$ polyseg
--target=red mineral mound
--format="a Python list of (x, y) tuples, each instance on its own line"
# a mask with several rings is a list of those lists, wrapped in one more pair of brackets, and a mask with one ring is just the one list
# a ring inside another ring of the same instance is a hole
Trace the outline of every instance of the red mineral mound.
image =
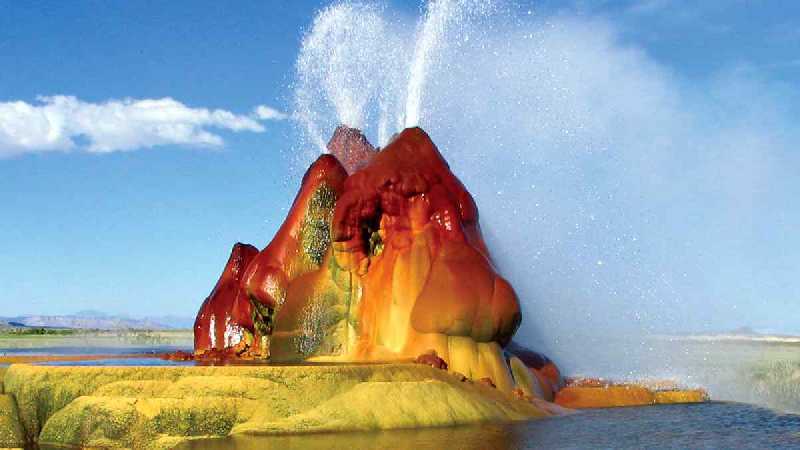
[[(481, 233), (477, 205), (426, 133), (418, 128), (406, 129), (378, 152), (358, 130), (339, 126), (329, 144), (330, 154), (321, 155), (308, 169), (286, 219), (268, 245), (261, 251), (250, 245), (236, 244), (217, 284), (200, 309), (195, 324), (195, 359), (220, 360), (256, 359), (274, 361), (414, 361), (450, 372), (460, 380), (484, 384), (514, 396), (547, 405), (552, 401), (575, 408), (664, 402), (703, 401), (703, 391), (655, 391), (626, 385), (606, 387), (566, 385), (557, 366), (543, 355), (510, 342), (521, 322), (520, 304), (512, 286), (497, 272)], [(177, 353), (170, 357), (182, 360), (193, 356)]]
[(286, 219), (271, 242), (257, 255), (252, 247), (237, 246), (217, 286), (201, 308), (196, 327), (196, 354), (214, 349), (245, 357), (261, 357), (276, 361), (329, 360), (413, 360), (423, 354), (436, 355), (436, 363), (476, 381), (487, 377), (501, 390), (509, 392), (515, 387), (503, 352), (522, 320), (518, 300), (512, 286), (497, 273), (481, 234), (476, 204), (425, 132), (418, 128), (406, 129), (381, 151), (376, 151), (359, 131), (339, 126), (329, 144), (330, 153), (322, 156), (310, 166)]
[(194, 330), (195, 353), (201, 354), (216, 350), (217, 351), (229, 350), (234, 353), (246, 350), (252, 343), (252, 333), (253, 323), (251, 317), (251, 305), (241, 285), (242, 276), (246, 268), (257, 254), (259, 249), (247, 244), (237, 243), (233, 247), (230, 257), (216, 285), (209, 296), (204, 301), (196, 318)]
[(330, 154), (334, 155), (346, 170), (348, 174), (352, 174), (357, 170), (368, 164), (373, 157), (377, 154), (377, 150), (371, 145), (363, 134), (359, 130), (341, 125), (335, 130), (334, 134), (328, 143), (327, 148)]

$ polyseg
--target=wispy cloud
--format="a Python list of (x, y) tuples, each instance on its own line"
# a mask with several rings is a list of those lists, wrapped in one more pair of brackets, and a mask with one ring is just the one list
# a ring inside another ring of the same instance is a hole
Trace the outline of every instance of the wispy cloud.
[(284, 120), (288, 118), (288, 114), (279, 111), (275, 109), (265, 105), (261, 105), (256, 107), (254, 111), (254, 115), (261, 120)]
[(99, 103), (86, 102), (72, 96), (40, 96), (32, 103), (22, 101), (0, 102), (0, 157), (36, 152), (73, 150), (100, 153), (136, 150), (162, 145), (188, 145), (202, 147), (218, 147), (224, 143), (218, 131), (261, 133), (265, 131), (261, 121), (283, 119), (287, 115), (263, 105), (256, 107), (251, 115), (239, 115), (222, 109), (193, 108), (171, 98), (110, 100)]

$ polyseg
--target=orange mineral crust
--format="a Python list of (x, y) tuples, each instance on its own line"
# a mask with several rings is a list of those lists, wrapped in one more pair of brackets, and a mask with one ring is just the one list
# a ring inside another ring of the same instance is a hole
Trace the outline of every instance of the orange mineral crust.
[(700, 403), (708, 400), (708, 394), (703, 389), (681, 389), (673, 385), (667, 389), (662, 389), (651, 383), (615, 383), (607, 380), (593, 379), (575, 379), (567, 381), (567, 385), (555, 394), (555, 403), (567, 408), (580, 409), (601, 408), (631, 406), (640, 406), (656, 404), (689, 403)]
[[(330, 154), (323, 155), (309, 167), (288, 216), (271, 242), (254, 257), (251, 246), (234, 271), (230, 260), (217, 287), (202, 308), (197, 320), (195, 350), (198, 355), (221, 344), (228, 348), (230, 341), (206, 330), (222, 325), (246, 330), (233, 353), (247, 357), (260, 357), (275, 361), (374, 361), (413, 360), (423, 354), (437, 354), (450, 369), (476, 381), (488, 377), (502, 391), (511, 392), (515, 387), (504, 351), (522, 320), (518, 300), (512, 286), (497, 273), (480, 230), (477, 207), (471, 195), (453, 173), (427, 134), (417, 127), (404, 130), (382, 150), (376, 151), (358, 130), (340, 127), (330, 142)], [(552, 392), (557, 389), (561, 379), (556, 368), (543, 366), (536, 371)], [(224, 314), (225, 305), (239, 308), (237, 313)]]
[[(399, 353), (431, 334), (470, 338), (477, 342), (496, 342), (502, 346), (508, 343), (519, 325), (521, 318), (517, 297), (510, 285), (495, 272), (479, 229), (477, 208), (471, 196), (455, 176), (429, 137), (419, 127), (405, 130), (364, 168), (347, 178), (343, 195), (337, 203), (333, 220), (333, 253), (338, 265), (359, 276), (364, 289), (360, 317), (364, 320), (362, 341)], [(412, 353), (419, 354), (425, 348), (415, 348)]]

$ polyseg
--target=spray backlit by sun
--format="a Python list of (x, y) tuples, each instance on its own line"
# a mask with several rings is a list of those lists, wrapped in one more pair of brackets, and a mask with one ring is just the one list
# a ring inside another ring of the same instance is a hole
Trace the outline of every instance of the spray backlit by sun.
[(394, 133), (408, 127), (419, 125), (423, 107), (423, 96), (429, 75), (454, 37), (461, 37), (476, 18), (487, 16), (494, 8), (491, 2), (484, 0), (440, 0), (427, 3), (424, 14), (414, 27), (399, 18), (393, 18), (385, 10), (374, 5), (355, 3), (339, 3), (324, 9), (317, 16), (310, 31), (305, 36), (297, 63), (297, 80), (295, 86), (296, 116), (304, 129), (307, 139), (321, 150), (325, 152), (325, 139), (337, 125), (342, 124), (361, 129), (372, 135), (381, 146), (385, 145)]
[[(614, 41), (604, 29), (584, 29), (568, 21), (555, 23), (538, 20), (528, 9), (488, 0), (438, 0), (423, 3), (420, 17), (409, 18), (386, 7), (350, 2), (333, 4), (319, 12), (302, 41), (294, 87), (294, 113), (306, 151), (326, 152), (326, 139), (340, 123), (360, 129), (381, 148), (401, 129), (419, 125), (432, 135), (456, 173), (469, 185), (482, 210), (481, 223), (490, 245), (500, 249), (496, 262), (519, 289), (526, 325), (517, 337), (547, 353), (563, 355), (567, 369), (597, 368), (598, 358), (615, 359), (602, 350), (610, 331), (619, 336), (638, 336), (670, 327), (671, 316), (661, 314), (674, 306), (676, 296), (670, 276), (659, 273), (659, 265), (644, 262), (641, 243), (646, 234), (641, 225), (649, 216), (633, 196), (644, 174), (635, 160), (639, 155), (625, 151), (637, 137), (633, 134), (611, 143), (605, 130), (635, 122), (643, 106), (669, 111), (670, 94), (643, 71), (649, 63), (635, 54), (609, 49)], [(651, 97), (630, 99), (613, 86), (646, 87)], [(627, 374), (640, 367), (633, 363), (612, 370)], [(671, 370), (671, 361), (661, 361), (660, 371)], [(634, 337), (631, 345), (640, 345), (641, 339)]]

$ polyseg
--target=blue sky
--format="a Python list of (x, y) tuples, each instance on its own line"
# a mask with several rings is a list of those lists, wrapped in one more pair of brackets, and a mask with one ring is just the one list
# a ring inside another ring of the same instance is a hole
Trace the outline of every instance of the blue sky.
[[(18, 2), (0, 1), (0, 214), (0, 316), (34, 313), (62, 314), (88, 309), (135, 315), (174, 314), (190, 317), (213, 286), (234, 241), (265, 245), (281, 222), (297, 188), (297, 164), (291, 152), (300, 134), (291, 118), (294, 66), (304, 35), (323, 2)], [(602, 58), (608, 54), (641, 68), (645, 85), (679, 92), (676, 110), (702, 122), (688, 139), (696, 139), (707, 130), (738, 130), (736, 120), (760, 126), (730, 137), (750, 137), (769, 148), (769, 155), (744, 153), (740, 159), (689, 155), (701, 166), (706, 157), (733, 167), (717, 173), (731, 182), (677, 186), (672, 196), (656, 197), (651, 206), (667, 211), (680, 201), (683, 214), (648, 225), (636, 222), (649, 238), (646, 260), (654, 278), (668, 278), (683, 299), (676, 317), (704, 316), (686, 321), (689, 329), (711, 329), (753, 324), (761, 328), (792, 329), (792, 317), (800, 317), (800, 276), (795, 261), (800, 243), (792, 231), (800, 222), (794, 201), (799, 191), (796, 148), (798, 127), (790, 118), (800, 116), (800, 5), (794, 2), (705, 1), (693, 2), (659, 0), (615, 2), (521, 2), (516, 9), (524, 16), (529, 9), (542, 25), (553, 21), (579, 46), (593, 40), (592, 29), (611, 34), (609, 53), (575, 53)], [(43, 110), (66, 123), (48, 140), (35, 116)], [(409, 19), (419, 13), (419, 2), (388, 2), (388, 8)], [(496, 186), (476, 186), (476, 197), (490, 209)], [(461, 173), (468, 187), (479, 184), (480, 176), (464, 167)], [(668, 159), (659, 163), (671, 170), (660, 172), (671, 176), (687, 169)], [(738, 183), (760, 173), (767, 160), (768, 182)], [(625, 140), (647, 151), (651, 134)], [(582, 240), (555, 254), (569, 260)], [(565, 276), (538, 277), (542, 285), (557, 285)], [(449, 135), (431, 120), (434, 137)], [(597, 275), (580, 267), (569, 277)], [(588, 302), (590, 297), (575, 291), (573, 302)], [(141, 120), (142, 109), (154, 108), (158, 113)], [(714, 171), (702, 170), (697, 179), (714, 178)], [(592, 271), (604, 257), (591, 257)], [(671, 145), (680, 145), (684, 136), (676, 135)], [(171, 101), (151, 104), (139, 101), (165, 99)], [(719, 139), (710, 144), (724, 154)]]

